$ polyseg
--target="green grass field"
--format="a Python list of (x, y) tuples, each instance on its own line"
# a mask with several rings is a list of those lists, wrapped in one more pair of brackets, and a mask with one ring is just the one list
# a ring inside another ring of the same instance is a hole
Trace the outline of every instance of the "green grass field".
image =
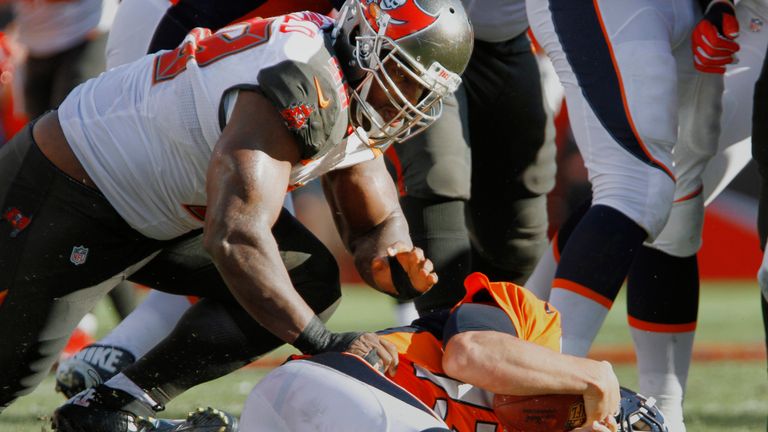
[[(765, 361), (696, 362), (691, 367), (686, 404), (686, 418), (689, 432), (717, 432), (765, 431), (768, 412), (768, 383)], [(754, 347), (764, 340), (756, 285), (751, 283), (712, 283), (703, 286), (696, 346), (719, 344)], [(239, 412), (250, 389), (264, 374), (265, 370), (251, 368), (190, 390), (170, 404), (165, 414), (169, 417), (178, 417), (198, 406), (212, 405), (233, 412)], [(336, 330), (349, 329), (375, 330), (392, 325), (393, 304), (389, 299), (370, 290), (351, 287), (345, 290), (344, 301), (329, 325)], [(34, 393), (21, 399), (0, 416), (0, 432), (43, 432), (49, 430), (47, 415), (64, 400), (54, 392), (50, 376)], [(596, 347), (632, 347), (626, 323), (624, 299), (620, 297), (609, 315), (596, 343)], [(635, 369), (631, 364), (616, 365), (616, 370), (622, 383), (631, 388), (637, 388)], [(101, 304), (97, 312), (105, 330), (111, 323), (111, 313)]]

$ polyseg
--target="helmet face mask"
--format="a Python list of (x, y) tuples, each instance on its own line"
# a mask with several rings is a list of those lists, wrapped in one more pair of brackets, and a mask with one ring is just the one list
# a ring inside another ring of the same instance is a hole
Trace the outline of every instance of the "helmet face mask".
[[(337, 22), (337, 40), (341, 41), (341, 56), (347, 53), (348, 67), (354, 68), (346, 73), (352, 81), (350, 120), (357, 132), (360, 127), (367, 135), (364, 139), (372, 146), (382, 147), (394, 142), (402, 142), (422, 131), (436, 120), (442, 112), (442, 98), (456, 90), (461, 82), (459, 75), (468, 62), (472, 44), (471, 28), (458, 0), (427, 0), (437, 12), (431, 14), (423, 9), (413, 0), (348, 0), (340, 12)], [(426, 41), (431, 41), (431, 45), (447, 44), (446, 50), (456, 58), (453, 71), (446, 68), (434, 52), (420, 52), (412, 47), (424, 46)], [(446, 39), (457, 31), (442, 31), (441, 27), (453, 25), (464, 20), (466, 24), (457, 42)], [(389, 101), (387, 107), (375, 106), (370, 98), (373, 93), (383, 93)], [(421, 96), (415, 99), (411, 91), (403, 92), (404, 81), (411, 90), (414, 84), (421, 90)], [(423, 27), (403, 25), (418, 20), (428, 23)], [(394, 18), (380, 3), (399, 15)]]
[(618, 424), (618, 432), (624, 432), (647, 431), (658, 432), (668, 432), (664, 417), (660, 410), (655, 405), (655, 400), (652, 398), (648, 398), (621, 386), (621, 405), (619, 414), (616, 419)]

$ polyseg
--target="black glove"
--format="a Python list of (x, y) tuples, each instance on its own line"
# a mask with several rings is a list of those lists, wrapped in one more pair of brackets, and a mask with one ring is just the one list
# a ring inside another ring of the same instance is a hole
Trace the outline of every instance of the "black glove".
[[(363, 334), (363, 332), (348, 332), (336, 333), (329, 331), (319, 317), (315, 316), (307, 325), (299, 336), (292, 344), (303, 353), (312, 355), (324, 352), (342, 352), (347, 351), (351, 344)], [(381, 361), (375, 349), (371, 349), (363, 358), (370, 364), (376, 367), (381, 366)]]

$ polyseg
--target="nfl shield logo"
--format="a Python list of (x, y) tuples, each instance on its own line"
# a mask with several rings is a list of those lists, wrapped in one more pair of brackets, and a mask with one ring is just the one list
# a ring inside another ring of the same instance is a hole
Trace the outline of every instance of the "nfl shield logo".
[(74, 246), (70, 257), (70, 261), (76, 266), (84, 264), (86, 261), (89, 249), (82, 246)]
[(753, 32), (760, 32), (763, 26), (763, 22), (761, 19), (757, 18), (752, 18), (750, 21), (750, 30)]

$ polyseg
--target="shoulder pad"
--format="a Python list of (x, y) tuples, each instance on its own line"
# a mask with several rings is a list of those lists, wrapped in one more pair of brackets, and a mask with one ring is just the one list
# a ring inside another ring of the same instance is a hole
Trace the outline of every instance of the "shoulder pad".
[(346, 132), (348, 121), (348, 108), (349, 102), (346, 83), (336, 59), (328, 48), (328, 42), (325, 47), (319, 50), (305, 62), (294, 60), (287, 60), (261, 70), (258, 75), (259, 88), (273, 103), (278, 109), (288, 128), (296, 138), (301, 148), (301, 159), (312, 159), (323, 155), (333, 146), (341, 142)]

